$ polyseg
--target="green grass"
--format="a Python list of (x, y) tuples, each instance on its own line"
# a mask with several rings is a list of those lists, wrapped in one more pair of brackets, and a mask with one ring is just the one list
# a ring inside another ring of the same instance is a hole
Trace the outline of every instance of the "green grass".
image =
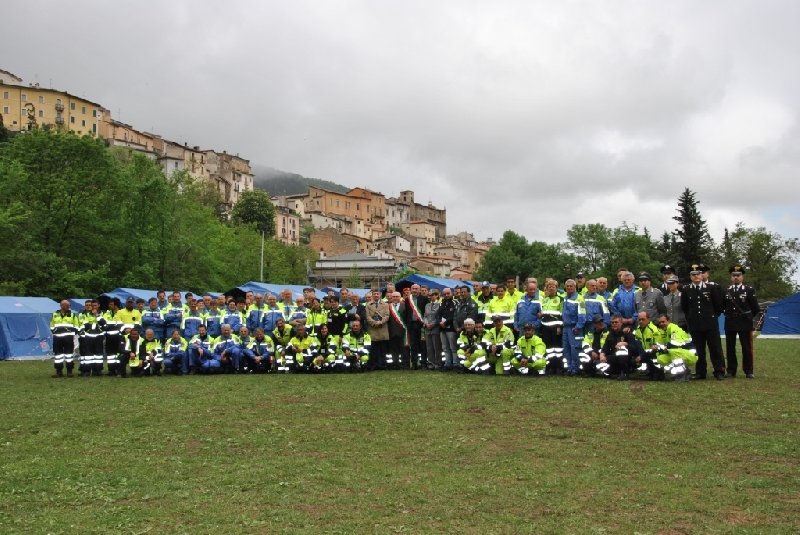
[(418, 372), (390, 372), (355, 375), (51, 379), (52, 365), (41, 362), (0, 362), (0, 533), (443, 533), (797, 533), (800, 529), (800, 438), (798, 428), (798, 341), (757, 340), (756, 380), (697, 381), (686, 384), (556, 378), (484, 377)]

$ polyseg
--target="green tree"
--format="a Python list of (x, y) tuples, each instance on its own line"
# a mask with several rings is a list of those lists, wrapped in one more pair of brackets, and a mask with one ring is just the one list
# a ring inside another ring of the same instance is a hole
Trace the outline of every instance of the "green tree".
[(709, 257), (714, 245), (709, 234), (706, 221), (702, 217), (699, 211), (695, 193), (686, 188), (678, 200), (678, 215), (672, 218), (679, 224), (678, 229), (674, 232), (675, 240), (674, 256), (676, 260), (678, 273), (684, 279), (688, 278), (688, 266), (695, 262), (710, 262)]
[(299, 240), (302, 245), (309, 245), (311, 237), (315, 230), (314, 226), (309, 222), (301, 223), (300, 236)]
[(576, 268), (593, 273), (600, 271), (608, 262), (612, 241), (611, 229), (602, 224), (574, 225), (567, 231), (568, 247), (574, 252), (579, 263)]
[(496, 281), (505, 280), (506, 276), (516, 277), (527, 271), (526, 258), (529, 251), (529, 246), (527, 239), (509, 230), (504, 233), (497, 245), (489, 249), (484, 256), (480, 266), (476, 273), (476, 278)]
[(401, 264), (401, 267), (393, 277), (392, 280), (393, 282), (397, 282), (401, 280), (410, 275), (419, 273), (418, 270), (410, 266)]
[(658, 255), (658, 249), (645, 231), (640, 233), (637, 226), (623, 222), (622, 225), (612, 230), (611, 241), (612, 245), (605, 271), (609, 274), (615, 273), (619, 267), (625, 267), (635, 273), (647, 271), (652, 275), (658, 272), (661, 260)]
[(6, 127), (4, 125), (3, 116), (4, 115), (0, 114), (0, 143), (2, 143), (7, 142), (10, 138), (10, 133)]
[(347, 278), (345, 284), (347, 288), (364, 288), (364, 283), (359, 270), (357, 266), (353, 265), (350, 270)]
[(755, 228), (747, 228), (740, 221), (730, 233), (726, 228), (725, 237), (720, 247), (719, 256), (721, 260), (721, 269), (714, 273), (719, 283), (729, 285), (728, 268), (740, 262), (747, 270), (746, 283), (754, 287), (760, 299), (777, 299), (785, 296), (797, 290), (793, 277), (797, 271), (798, 254), (800, 256), (800, 241), (796, 238), (785, 238), (763, 227)]
[(506, 231), (498, 244), (487, 251), (479, 268), (476, 272), (475, 277), (481, 280), (503, 281), (508, 277), (519, 277), (521, 281), (530, 276), (541, 278), (550, 276), (561, 280), (574, 275), (578, 268), (578, 260), (560, 245), (535, 241), (529, 244), (524, 237), (510, 231)]
[(264, 232), (267, 237), (273, 237), (275, 234), (275, 208), (272, 203), (269, 196), (265, 191), (256, 189), (256, 190), (247, 191), (240, 194), (239, 199), (232, 211), (231, 218), (234, 224), (245, 225), (250, 225), (256, 228), (260, 232)]
[(676, 242), (675, 235), (669, 232), (665, 231), (662, 235), (656, 247), (657, 253), (662, 264), (667, 264), (676, 268), (679, 263), (680, 265), (680, 259), (676, 253)]
[(124, 187), (117, 164), (101, 142), (88, 136), (34, 130), (17, 136), (0, 147), (0, 209), (15, 212), (15, 219), (7, 220), (6, 229), (25, 220), (24, 232), (18, 235), (14, 253), (7, 256), (7, 261), (25, 267), (27, 273), (13, 275), (17, 286), (29, 293), (57, 296), (72, 295), (88, 295), (112, 282), (110, 261), (118, 252), (123, 239), (120, 225), (111, 208), (123, 197)]

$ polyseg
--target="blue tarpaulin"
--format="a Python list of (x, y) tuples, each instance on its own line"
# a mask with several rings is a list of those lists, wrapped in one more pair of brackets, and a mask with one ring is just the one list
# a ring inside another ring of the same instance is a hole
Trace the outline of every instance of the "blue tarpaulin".
[(0, 360), (10, 359), (41, 358), (48, 356), (51, 352), (51, 335), (49, 324), (51, 316), (59, 307), (58, 303), (50, 299), (41, 297), (5, 297), (0, 297)]
[(765, 313), (761, 331), (761, 335), (800, 335), (800, 293), (796, 293), (792, 295), (769, 305)]
[(74, 297), (66, 299), (70, 302), (71, 310), (74, 312), (79, 313), (83, 312), (85, 306), (85, 302), (89, 299), (83, 298)]
[(452, 289), (458, 286), (468, 286), (472, 292), (472, 282), (468, 281), (461, 281), (453, 279), (441, 278), (418, 274), (412, 274), (395, 283), (395, 287), (399, 290), (414, 284), (424, 285), (431, 289), (436, 289), (441, 290), (445, 288), (449, 288)]
[[(270, 292), (279, 299), (280, 293), (285, 289), (289, 289), (292, 293), (295, 299), (303, 295), (303, 288), (308, 287), (303, 285), (276, 284), (263, 282), (251, 281), (225, 292), (226, 295), (232, 296), (237, 299), (244, 296), (248, 291), (265, 295)], [(315, 288), (315, 295), (321, 300), (327, 293)]]

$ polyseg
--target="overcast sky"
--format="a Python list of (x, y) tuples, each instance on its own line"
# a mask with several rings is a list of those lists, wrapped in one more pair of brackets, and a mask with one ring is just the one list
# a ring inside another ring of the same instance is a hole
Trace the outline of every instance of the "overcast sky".
[(738, 221), (771, 229), (787, 237), (800, 237), (800, 140), (798, 122), (800, 94), (800, 1), (781, 1), (441, 1), (107, 1), (26, 1), (4, 2), (0, 19), (0, 67), (25, 79), (88, 98), (110, 109), (114, 118), (179, 142), (237, 153), (253, 163), (379, 191), (389, 196), (410, 188), (420, 201), (448, 208), (448, 232), (471, 231), (479, 238), (499, 238), (507, 228), (539, 241), (561, 242), (572, 224), (600, 222), (614, 227), (625, 221), (647, 227), (655, 237), (673, 228), (677, 197), (687, 186), (696, 192), (715, 241)]

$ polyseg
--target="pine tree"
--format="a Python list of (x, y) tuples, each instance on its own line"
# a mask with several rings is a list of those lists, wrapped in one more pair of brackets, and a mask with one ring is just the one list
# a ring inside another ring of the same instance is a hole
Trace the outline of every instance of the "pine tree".
[(672, 218), (680, 225), (674, 233), (675, 239), (675, 257), (678, 264), (676, 268), (680, 277), (684, 279), (688, 278), (689, 265), (698, 262), (709, 262), (711, 252), (713, 248), (713, 243), (709, 234), (706, 221), (701, 216), (697, 206), (699, 203), (696, 199), (694, 192), (686, 188), (678, 200), (678, 215)]

